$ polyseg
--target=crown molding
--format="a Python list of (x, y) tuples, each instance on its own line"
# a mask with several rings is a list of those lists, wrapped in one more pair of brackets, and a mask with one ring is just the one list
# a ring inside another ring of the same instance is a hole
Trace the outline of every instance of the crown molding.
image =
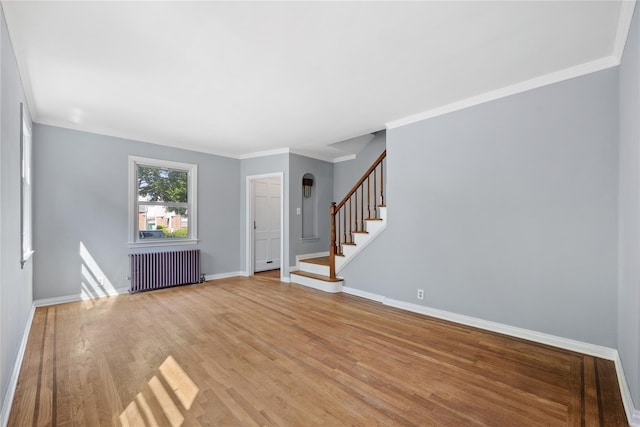
[(636, 4), (636, 0), (623, 0), (622, 2), (614, 46), (613, 51), (613, 55), (616, 59), (618, 64), (620, 63), (624, 52), (624, 50), (630, 29), (634, 11)]
[(582, 64), (528, 80), (492, 91), (429, 110), (387, 123), (385, 128), (392, 129), (461, 110), (506, 97), (542, 87), (617, 66), (619, 63), (614, 56), (610, 56), (601, 59)]
[(271, 156), (272, 155), (287, 154), (291, 153), (291, 149), (287, 147), (288, 148), (282, 148), (262, 151), (244, 154), (242, 155), (236, 156), (236, 158), (242, 160), (252, 158)]

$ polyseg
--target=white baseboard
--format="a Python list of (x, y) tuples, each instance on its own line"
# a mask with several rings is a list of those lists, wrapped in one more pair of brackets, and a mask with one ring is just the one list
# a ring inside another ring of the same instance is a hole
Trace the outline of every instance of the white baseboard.
[(619, 354), (616, 349), (583, 342), (525, 329), (450, 312), (429, 307), (388, 298), (384, 296), (343, 286), (343, 292), (380, 302), (385, 305), (473, 327), (503, 334), (580, 353), (613, 361), (615, 366), (622, 399), (630, 427), (640, 427), (640, 410), (635, 408), (623, 369)]
[(548, 334), (472, 317), (420, 305), (392, 299), (386, 297), (383, 304), (391, 306), (453, 322), (507, 335), (532, 341), (601, 358), (614, 361), (617, 354), (617, 350), (610, 348), (569, 339)]
[(614, 361), (619, 384), (622, 399), (628, 422), (631, 427), (640, 427), (640, 410), (634, 408), (632, 397), (630, 392), (620, 357), (618, 352), (616, 350), (616, 357)]
[(240, 276), (248, 277), (247, 273), (243, 271), (235, 271), (237, 272), (232, 272), (224, 273), (209, 275), (205, 275), (205, 281), (222, 279)]
[(91, 300), (106, 297), (121, 295), (129, 293), (129, 288), (118, 288), (113, 292), (109, 292), (104, 295), (102, 295), (95, 297), (89, 296), (85, 294), (77, 294), (57, 297), (34, 300), (33, 304), (36, 307), (40, 307), (53, 305), (86, 300)]
[(345, 293), (375, 301), (380, 303), (384, 303), (385, 297), (380, 295), (368, 292), (345, 286), (343, 286), (342, 291)]
[[(40, 307), (53, 305), (94, 299), (112, 296), (128, 294), (129, 292), (129, 288), (118, 288), (113, 292), (107, 292), (106, 294), (95, 297), (89, 296), (85, 294), (78, 294), (42, 299), (35, 300), (33, 304), (37, 307)], [(210, 275), (205, 275), (205, 280), (213, 280), (241, 276), (247, 276), (246, 272), (236, 271), (237, 272), (232, 272)]]
[(33, 303), (29, 314), (27, 320), (20, 345), (16, 357), (12, 373), (8, 383), (7, 391), (4, 397), (2, 408), (0, 415), (0, 426), (6, 427), (8, 423), (17, 384), (27, 344), (30, 331), (33, 321), (36, 306)]

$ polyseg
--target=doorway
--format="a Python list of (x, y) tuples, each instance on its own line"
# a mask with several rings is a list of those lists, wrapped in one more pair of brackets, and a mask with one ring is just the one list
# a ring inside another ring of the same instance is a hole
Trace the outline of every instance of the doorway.
[(283, 174), (277, 173), (247, 177), (247, 240), (247, 272), (249, 276), (257, 272), (276, 270), (280, 269), (280, 276), (284, 273), (282, 266), (283, 258), (283, 239)]

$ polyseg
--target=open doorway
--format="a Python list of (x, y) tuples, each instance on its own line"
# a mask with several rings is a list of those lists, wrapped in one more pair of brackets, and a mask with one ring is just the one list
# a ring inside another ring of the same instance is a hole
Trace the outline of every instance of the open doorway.
[(247, 176), (247, 274), (252, 275), (258, 272), (280, 270), (280, 277), (283, 273), (284, 251), (284, 223), (283, 219), (284, 209), (283, 173), (278, 173), (262, 175)]

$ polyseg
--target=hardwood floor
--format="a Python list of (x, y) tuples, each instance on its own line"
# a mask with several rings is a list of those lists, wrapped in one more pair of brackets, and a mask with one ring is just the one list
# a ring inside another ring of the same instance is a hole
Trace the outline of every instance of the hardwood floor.
[(67, 425), (224, 426), (277, 425), (281, 426), (404, 425), (439, 426), (627, 426), (612, 362), (483, 331), (391, 308), (371, 301), (344, 294), (328, 294), (259, 275), (252, 278), (232, 278), (183, 287), (40, 308), (36, 311), (8, 425), (13, 426)]

